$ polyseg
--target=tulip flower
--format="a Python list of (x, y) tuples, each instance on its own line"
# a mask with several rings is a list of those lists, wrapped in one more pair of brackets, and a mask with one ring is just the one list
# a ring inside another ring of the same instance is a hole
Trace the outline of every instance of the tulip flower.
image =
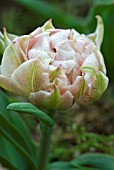
[(108, 84), (108, 79), (106, 75), (106, 69), (103, 57), (100, 51), (100, 46), (102, 41), (103, 35), (103, 27), (102, 20), (98, 15), (97, 18), (98, 22), (96, 32), (87, 36), (79, 33), (73, 29), (56, 29), (52, 24), (51, 20), (47, 21), (42, 27), (39, 27), (29, 35), (25, 35), (14, 38), (4, 51), (3, 57), (1, 65), (0, 86), (10, 92), (23, 97), (27, 98), (32, 103), (39, 108), (62, 110), (67, 109), (72, 107), (76, 104), (87, 104), (96, 101), (103, 93), (106, 89)]

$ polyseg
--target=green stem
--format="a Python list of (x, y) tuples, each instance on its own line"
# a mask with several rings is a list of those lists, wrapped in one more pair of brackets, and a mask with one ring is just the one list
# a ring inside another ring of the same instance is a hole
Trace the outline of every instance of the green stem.
[(41, 125), (41, 135), (40, 144), (38, 158), (38, 170), (45, 170), (48, 160), (48, 157), (50, 146), (51, 141), (52, 127), (50, 127), (46, 125)]

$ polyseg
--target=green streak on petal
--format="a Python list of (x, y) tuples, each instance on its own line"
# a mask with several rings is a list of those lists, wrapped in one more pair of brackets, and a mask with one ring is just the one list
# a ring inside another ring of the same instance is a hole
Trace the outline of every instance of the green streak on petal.
[(50, 71), (49, 79), (50, 77), (50, 82), (53, 82), (56, 76), (57, 77), (59, 74), (60, 76), (61, 70), (59, 66), (58, 68), (54, 69), (56, 70)]
[(106, 89), (108, 85), (108, 79), (102, 72), (98, 72), (95, 76), (95, 83), (94, 81), (95, 85), (95, 88), (93, 89), (92, 96), (89, 98), (91, 98), (90, 101), (94, 102), (95, 101), (101, 96)]
[(61, 100), (60, 96), (61, 98), (60, 93), (58, 87), (54, 85), (54, 88), (52, 92), (48, 92), (44, 91), (41, 90), (41, 91), (35, 93), (31, 93), (29, 98), (31, 103), (32, 103), (36, 106), (40, 108), (40, 107), (42, 108), (49, 109), (53, 109), (53, 110), (57, 108), (60, 103), (60, 98)]
[(76, 100), (77, 99), (84, 94), (85, 88), (85, 83), (84, 76), (82, 76), (82, 78), (80, 86), (78, 91), (77, 91), (74, 99)]
[(81, 70), (87, 73), (90, 73), (92, 75), (96, 74), (95, 73), (93, 68), (88, 66), (83, 66), (82, 65)]

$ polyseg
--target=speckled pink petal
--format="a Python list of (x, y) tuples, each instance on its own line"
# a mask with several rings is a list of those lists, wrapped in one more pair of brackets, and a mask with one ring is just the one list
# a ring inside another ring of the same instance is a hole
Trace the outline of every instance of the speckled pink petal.
[(41, 33), (43, 32), (43, 31), (41, 27), (39, 27), (33, 31), (30, 35), (30, 36), (35, 37)]
[(84, 88), (85, 83), (84, 85), (84, 80), (83, 76), (77, 76), (77, 77), (73, 84), (71, 85), (69, 85), (68, 90), (73, 94), (75, 99), (76, 99), (81, 95), (83, 94), (85, 89), (84, 90), (85, 86)]
[(73, 99), (74, 97), (71, 92), (67, 91), (61, 96), (61, 100), (59, 101), (61, 101), (58, 107), (58, 110), (62, 110), (69, 109), (73, 104)]
[(16, 94), (14, 95), (24, 96), (22, 97), (27, 97), (26, 92), (25, 91), (20, 89), (10, 78), (6, 78), (5, 76), (1, 75), (0, 76), (0, 87), (4, 88), (4, 89), (9, 91), (10, 92)]
[(70, 41), (63, 41), (60, 43), (55, 47), (57, 51), (55, 59), (56, 60), (64, 61), (65, 60), (70, 60), (74, 58), (76, 54), (72, 47), (71, 46), (69, 42)]
[(61, 67), (65, 72), (66, 74), (70, 74), (70, 73), (74, 67), (75, 63), (73, 60), (61, 61), (55, 60), (52, 62), (52, 66), (53, 65), (57, 67), (61, 66)]
[(94, 46), (93, 48), (93, 52), (94, 52), (98, 62), (99, 62), (99, 70), (102, 71), (106, 76), (106, 69), (103, 56), (102, 55), (100, 51)]
[(34, 42), (35, 40), (34, 46), (33, 44), (32, 49), (35, 49), (40, 51), (49, 52), (51, 51), (50, 43), (50, 39), (49, 34), (48, 32), (43, 32), (45, 33), (42, 33), (35, 37)]
[(95, 74), (99, 69), (99, 64), (94, 53), (91, 54), (86, 58), (81, 67), (81, 70), (85, 72), (92, 72), (90, 73)]
[(31, 51), (30, 49), (28, 53), (28, 57), (31, 61), (31, 59), (37, 59), (37, 58), (41, 59), (43, 64), (45, 64), (46, 69), (48, 67), (50, 62), (51, 62), (52, 59), (51, 58), (48, 54), (49, 53), (43, 52), (45, 51), (40, 51), (35, 49), (31, 49)]
[(38, 92), (35, 93), (31, 93), (29, 97), (30, 102), (34, 104), (34, 105), (38, 107), (42, 107), (48, 109), (56, 109), (58, 106), (60, 102), (60, 94), (59, 90), (57, 86), (54, 86), (54, 88), (51, 92), (43, 91), (42, 90)]
[(9, 45), (11, 46), (8, 46), (4, 53), (2, 60), (1, 69), (1, 74), (7, 77), (8, 78), (10, 78), (15, 69), (21, 64), (20, 61), (19, 57), (15, 51), (14, 51), (12, 46), (14, 45)]
[(70, 30), (69, 29), (67, 30), (63, 30), (59, 29), (61, 30), (58, 29), (54, 30), (54, 29), (50, 31), (51, 43), (51, 48), (54, 49), (58, 44), (59, 43), (63, 41), (69, 40), (68, 39), (70, 33)]
[(48, 85), (49, 81), (48, 74), (46, 73), (42, 73), (44, 72), (44, 68), (41, 62), (37, 59), (33, 59), (29, 60), (20, 65), (14, 72), (12, 75), (12, 79), (15, 83), (20, 89), (25, 90), (26, 94), (29, 96), (30, 93), (33, 92), (37, 91), (44, 88)]

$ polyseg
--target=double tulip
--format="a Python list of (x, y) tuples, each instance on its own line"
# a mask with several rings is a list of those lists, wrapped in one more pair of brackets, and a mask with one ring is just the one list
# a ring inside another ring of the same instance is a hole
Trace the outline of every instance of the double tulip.
[(32, 103), (39, 108), (52, 109), (62, 110), (67, 109), (72, 107), (76, 104), (87, 104), (95, 101), (100, 97), (107, 87), (108, 83), (108, 79), (106, 76), (106, 70), (103, 57), (100, 51), (100, 46), (102, 41), (103, 33), (103, 29), (102, 20), (98, 15), (97, 18), (98, 24), (95, 33), (86, 36), (86, 35), (78, 33), (75, 29), (55, 29), (52, 24), (51, 20), (47, 21), (43, 26), (38, 28), (30, 34), (16, 37), (9, 39), (7, 47), (4, 52), (1, 65), (0, 86), (10, 92), (23, 97), (27, 98)]

